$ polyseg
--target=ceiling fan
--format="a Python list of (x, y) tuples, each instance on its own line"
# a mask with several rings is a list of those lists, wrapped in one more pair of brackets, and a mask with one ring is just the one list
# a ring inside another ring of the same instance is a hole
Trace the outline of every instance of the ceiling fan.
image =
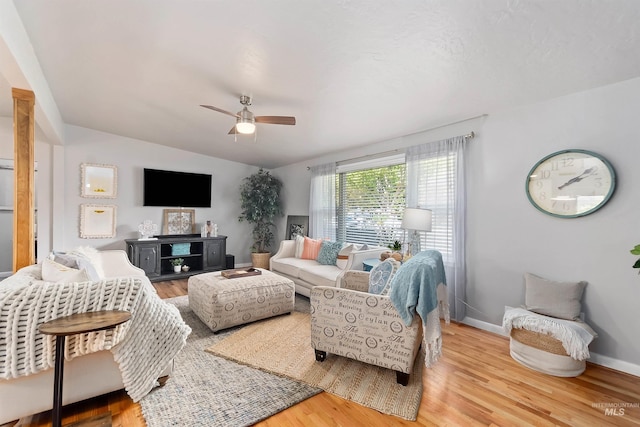
[(255, 132), (255, 123), (277, 124), (284, 125), (295, 125), (296, 121), (295, 117), (287, 116), (255, 116), (248, 108), (251, 103), (251, 97), (244, 95), (240, 95), (240, 102), (243, 106), (243, 109), (237, 113), (233, 113), (210, 105), (201, 105), (201, 107), (207, 108), (236, 118), (236, 125), (227, 134), (234, 134), (238, 133), (243, 134), (251, 134)]

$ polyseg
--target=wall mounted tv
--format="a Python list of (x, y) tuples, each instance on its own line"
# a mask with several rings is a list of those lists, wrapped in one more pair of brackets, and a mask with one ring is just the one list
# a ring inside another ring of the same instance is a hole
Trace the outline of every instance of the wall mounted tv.
[(161, 170), (144, 168), (144, 179), (143, 206), (186, 207), (211, 207), (212, 176), (208, 174), (204, 174)]

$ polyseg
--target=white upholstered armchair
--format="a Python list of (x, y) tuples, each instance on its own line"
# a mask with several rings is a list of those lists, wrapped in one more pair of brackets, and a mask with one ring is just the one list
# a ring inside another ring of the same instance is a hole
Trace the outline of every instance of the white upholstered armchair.
[(324, 361), (328, 353), (339, 355), (396, 371), (398, 383), (407, 386), (422, 339), (422, 326), (418, 317), (414, 317), (410, 326), (406, 326), (388, 296), (368, 293), (369, 281), (369, 272), (347, 271), (343, 277), (342, 288), (319, 286), (313, 288), (311, 292), (311, 344), (315, 351), (317, 361)]

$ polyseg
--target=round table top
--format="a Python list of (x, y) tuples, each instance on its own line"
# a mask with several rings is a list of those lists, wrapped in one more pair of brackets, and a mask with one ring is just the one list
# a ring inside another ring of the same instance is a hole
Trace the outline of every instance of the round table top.
[(103, 330), (112, 328), (127, 321), (131, 318), (131, 313), (127, 311), (113, 310), (106, 310), (93, 312), (79, 313), (54, 319), (38, 326), (41, 333), (49, 335), (64, 336)]

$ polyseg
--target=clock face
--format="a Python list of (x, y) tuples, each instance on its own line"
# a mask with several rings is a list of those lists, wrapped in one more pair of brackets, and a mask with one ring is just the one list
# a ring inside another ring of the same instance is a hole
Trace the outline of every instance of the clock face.
[(583, 216), (592, 213), (604, 205), (612, 195), (615, 187), (615, 173), (608, 161), (598, 154), (584, 150), (564, 150), (550, 155), (539, 161), (532, 169), (527, 177), (526, 186), (527, 195), (532, 204), (541, 211), (554, 216), (569, 218)]

